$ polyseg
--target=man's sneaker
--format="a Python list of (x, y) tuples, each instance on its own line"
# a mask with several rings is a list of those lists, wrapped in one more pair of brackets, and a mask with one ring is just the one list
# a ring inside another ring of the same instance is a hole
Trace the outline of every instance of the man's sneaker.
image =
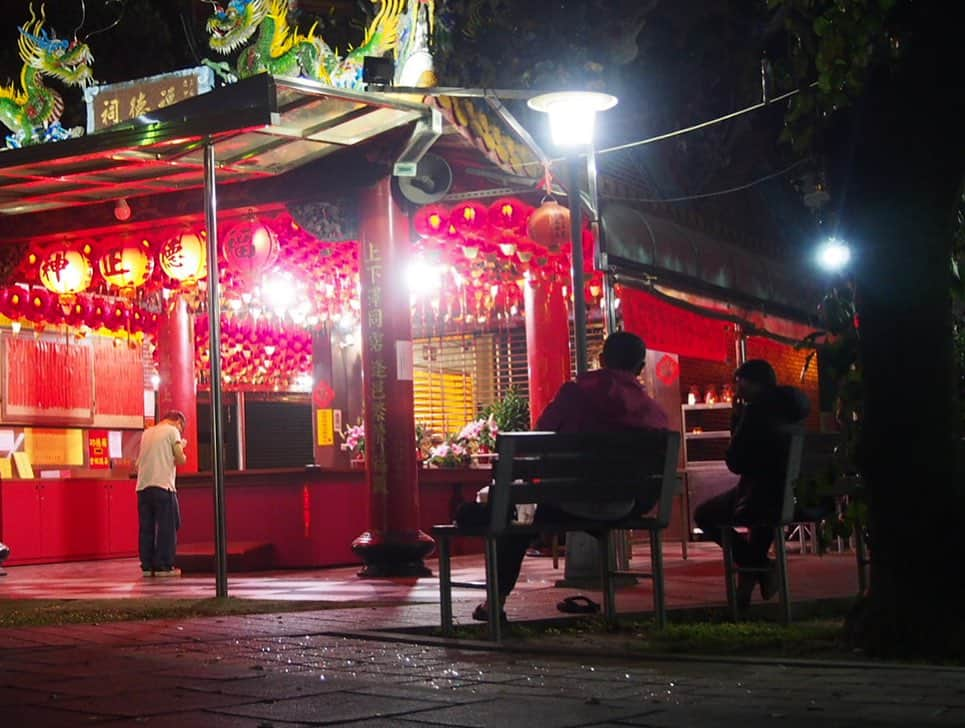
[(154, 577), (180, 577), (182, 573), (180, 568), (175, 567), (171, 567), (173, 568), (154, 570)]
[(155, 576), (155, 572), (151, 570), (146, 569), (142, 569), (142, 576), (145, 577), (151, 577)]

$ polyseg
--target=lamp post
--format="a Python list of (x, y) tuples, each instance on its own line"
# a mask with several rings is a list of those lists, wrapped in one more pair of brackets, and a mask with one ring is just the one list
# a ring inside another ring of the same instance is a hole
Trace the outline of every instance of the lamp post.
[[(597, 92), (574, 92), (543, 93), (528, 100), (528, 106), (533, 109), (548, 114), (551, 134), (554, 144), (568, 151), (568, 196), (571, 221), (572, 263), (571, 267), (576, 355), (576, 371), (578, 375), (587, 371), (587, 343), (586, 310), (584, 295), (584, 266), (582, 242), (582, 212), (579, 192), (580, 164), (579, 153), (584, 152), (590, 162), (587, 169), (588, 185), (592, 198), (596, 198), (596, 167), (592, 144), (597, 113), (612, 108), (619, 101), (615, 96)], [(596, 201), (591, 200), (596, 214)]]
[[(580, 189), (581, 165), (580, 152), (586, 155), (588, 184), (592, 213), (598, 216), (596, 166), (593, 145), (594, 130), (597, 113), (612, 108), (619, 100), (614, 96), (596, 92), (555, 92), (536, 96), (527, 101), (530, 108), (548, 114), (552, 139), (555, 144), (567, 151), (568, 195), (571, 224), (571, 270), (573, 301), (573, 320), (576, 355), (576, 375), (587, 372), (587, 334)], [(568, 533), (567, 538), (566, 563), (563, 579), (557, 582), (557, 586), (588, 588), (599, 585), (598, 558), (598, 547), (595, 539), (581, 533)], [(607, 332), (613, 332), (612, 306), (608, 305)], [(624, 568), (627, 563), (626, 554), (621, 552), (617, 554), (617, 562)], [(607, 294), (607, 302), (613, 298)]]

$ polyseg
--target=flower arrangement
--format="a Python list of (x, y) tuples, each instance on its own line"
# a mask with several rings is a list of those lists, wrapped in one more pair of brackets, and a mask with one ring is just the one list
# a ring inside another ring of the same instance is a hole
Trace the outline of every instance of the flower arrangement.
[(365, 453), (365, 434), (363, 424), (349, 426), (339, 433), (343, 440), (341, 447), (342, 451), (348, 451), (353, 459), (357, 459), (363, 457)]
[(496, 439), (499, 432), (499, 426), (491, 414), (488, 418), (474, 420), (465, 425), (455, 438), (455, 442), (459, 443), (471, 454), (482, 454), (494, 452)]
[(456, 468), (469, 466), (471, 452), (463, 445), (453, 439), (449, 440), (431, 448), (429, 452), (428, 465), (440, 468)]

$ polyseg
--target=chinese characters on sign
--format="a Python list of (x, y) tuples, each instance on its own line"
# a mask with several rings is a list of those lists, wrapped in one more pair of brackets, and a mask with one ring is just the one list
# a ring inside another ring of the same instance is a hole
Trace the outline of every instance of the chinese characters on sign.
[(90, 469), (108, 469), (110, 466), (109, 442), (107, 430), (88, 430), (88, 464)]
[(363, 266), (368, 285), (366, 289), (367, 319), (367, 342), (372, 355), (370, 401), (366, 403), (369, 408), (368, 416), (372, 431), (369, 435), (372, 441), (369, 453), (373, 494), (383, 494), (387, 492), (386, 424), (386, 406), (388, 367), (385, 360), (387, 353), (384, 349), (384, 321), (382, 305), (382, 288), (383, 266), (381, 252), (376, 243), (368, 241), (364, 243)]
[(135, 81), (90, 88), (85, 91), (87, 106), (87, 133), (94, 133), (115, 125), (144, 115), (206, 92), (211, 89), (213, 82), (208, 68), (194, 68), (142, 79)]

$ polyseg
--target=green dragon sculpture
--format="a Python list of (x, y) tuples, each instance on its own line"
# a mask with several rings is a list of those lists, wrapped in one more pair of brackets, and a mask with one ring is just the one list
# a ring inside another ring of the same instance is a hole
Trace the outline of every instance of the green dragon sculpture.
[(0, 122), (12, 132), (6, 139), (7, 146), (11, 148), (70, 137), (71, 133), (61, 127), (59, 121), (65, 103), (59, 92), (45, 85), (44, 76), (53, 77), (69, 85), (83, 87), (91, 82), (93, 57), (88, 46), (75, 38), (71, 41), (56, 38), (42, 27), (46, 21), (43, 4), (39, 19), (30, 6), (31, 20), (20, 28), (19, 51), (24, 64), (21, 71), (19, 88), (12, 82), (0, 88)]
[[(407, 0), (380, 0), (381, 7), (368, 27), (362, 44), (342, 57), (320, 38), (315, 36), (315, 25), (305, 35), (288, 25), (288, 0), (231, 0), (225, 8), (211, 0), (205, 0), (214, 6), (214, 12), (207, 22), (210, 48), (225, 56), (246, 44), (257, 34), (254, 43), (242, 50), (237, 60), (233, 76), (243, 78), (264, 72), (280, 75), (299, 75), (339, 88), (359, 89), (362, 85), (362, 65), (365, 56), (381, 56), (390, 51), (395, 52), (398, 46), (400, 21), (406, 10)], [(226, 64), (208, 63), (225, 78)]]

